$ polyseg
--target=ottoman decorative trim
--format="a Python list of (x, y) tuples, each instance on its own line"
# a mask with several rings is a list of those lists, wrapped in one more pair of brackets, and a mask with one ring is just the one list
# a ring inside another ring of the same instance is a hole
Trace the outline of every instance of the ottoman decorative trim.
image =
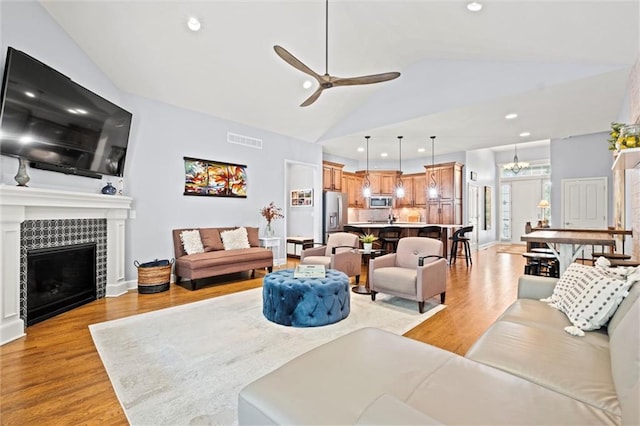
[(294, 269), (283, 269), (266, 275), (263, 282), (263, 315), (269, 320), (278, 324), (297, 327), (309, 327), (320, 326), (335, 323), (347, 317), (350, 311), (350, 302), (349, 279), (346, 274), (336, 270), (328, 269), (324, 278), (293, 278)]

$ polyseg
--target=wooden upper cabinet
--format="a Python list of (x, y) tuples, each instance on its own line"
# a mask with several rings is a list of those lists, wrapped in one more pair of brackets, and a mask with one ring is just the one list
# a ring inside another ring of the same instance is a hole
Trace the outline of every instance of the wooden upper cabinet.
[(405, 190), (405, 196), (396, 200), (396, 207), (426, 207), (426, 180), (424, 172), (419, 174), (415, 174), (403, 175), (402, 179)]
[(347, 192), (348, 196), (348, 206), (351, 207), (361, 208), (365, 207), (365, 200), (363, 195), (362, 186), (362, 178), (354, 173), (343, 172), (343, 192)]
[(434, 182), (437, 189), (437, 198), (432, 198), (427, 197), (427, 219), (428, 223), (450, 224), (461, 224), (463, 207), (462, 198), (462, 172), (463, 164), (455, 162), (434, 165), (434, 167), (426, 166), (426, 190), (428, 190)]
[(342, 177), (343, 169), (344, 165), (327, 161), (323, 161), (323, 190), (334, 191), (343, 191), (342, 181)]
[[(396, 171), (369, 171), (369, 177), (371, 188), (371, 193), (374, 195), (392, 195), (395, 191), (396, 178), (401, 174)], [(363, 179), (366, 174), (366, 171), (361, 170), (356, 172), (355, 174)]]

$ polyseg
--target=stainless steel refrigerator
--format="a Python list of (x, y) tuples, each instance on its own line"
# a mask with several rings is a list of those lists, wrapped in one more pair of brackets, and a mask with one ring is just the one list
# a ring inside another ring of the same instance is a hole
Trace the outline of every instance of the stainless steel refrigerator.
[(324, 225), (323, 230), (324, 242), (326, 242), (330, 233), (343, 231), (343, 226), (347, 224), (348, 220), (348, 197), (346, 193), (329, 191), (325, 191), (323, 199), (323, 221)]

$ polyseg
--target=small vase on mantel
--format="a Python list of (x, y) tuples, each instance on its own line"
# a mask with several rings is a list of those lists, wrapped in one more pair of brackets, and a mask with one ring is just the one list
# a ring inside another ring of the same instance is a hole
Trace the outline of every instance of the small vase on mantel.
[(18, 184), (17, 186), (28, 187), (27, 183), (31, 180), (27, 172), (27, 167), (28, 161), (24, 158), (19, 158), (19, 168), (17, 173), (14, 178)]

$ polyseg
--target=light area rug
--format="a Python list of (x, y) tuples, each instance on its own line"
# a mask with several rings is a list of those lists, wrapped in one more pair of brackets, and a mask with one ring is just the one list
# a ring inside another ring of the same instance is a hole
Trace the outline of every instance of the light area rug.
[(270, 322), (262, 314), (262, 287), (251, 290), (89, 326), (92, 337), (120, 402), (130, 423), (134, 425), (228, 425), (237, 424), (237, 399), (239, 391), (246, 385), (304, 352), (352, 331), (365, 327), (378, 327), (401, 335), (444, 308), (435, 298), (425, 303), (425, 313), (419, 314), (416, 302), (379, 294), (376, 301), (372, 302), (369, 296), (352, 294), (350, 315), (338, 323), (320, 327), (304, 328), (287, 327)]
[(521, 255), (526, 252), (526, 245), (512, 244), (509, 244), (505, 245), (498, 245), (496, 251), (498, 253), (504, 253), (517, 255)]

